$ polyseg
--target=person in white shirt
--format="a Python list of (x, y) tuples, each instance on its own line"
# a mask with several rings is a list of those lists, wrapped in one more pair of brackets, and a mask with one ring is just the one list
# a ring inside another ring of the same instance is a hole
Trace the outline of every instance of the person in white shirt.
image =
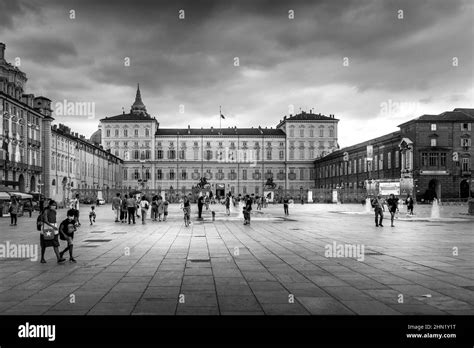
[(145, 224), (146, 215), (149, 208), (149, 202), (147, 201), (145, 196), (142, 196), (141, 200), (139, 205), (140, 205), (141, 210), (142, 224)]

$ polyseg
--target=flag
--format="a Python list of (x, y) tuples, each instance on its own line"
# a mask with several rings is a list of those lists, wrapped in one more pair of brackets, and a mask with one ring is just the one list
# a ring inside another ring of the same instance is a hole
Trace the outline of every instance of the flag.
[(222, 114), (220, 114), (220, 117), (223, 119), (225, 119), (225, 116)]

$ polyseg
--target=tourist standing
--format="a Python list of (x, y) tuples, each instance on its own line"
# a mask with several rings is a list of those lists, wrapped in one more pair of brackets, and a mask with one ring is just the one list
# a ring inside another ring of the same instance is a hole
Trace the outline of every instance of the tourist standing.
[(168, 215), (168, 209), (169, 203), (165, 196), (163, 199), (162, 206), (163, 204), (163, 221), (166, 221), (166, 219)]
[(398, 200), (400, 200), (393, 195), (395, 194), (390, 194), (389, 198), (387, 199), (387, 203), (388, 209), (391, 215), (391, 227), (394, 227), (394, 218), (395, 214), (398, 209)]
[(202, 219), (202, 211), (204, 203), (204, 198), (202, 192), (199, 195), (197, 203), (198, 207), (198, 219)]
[(230, 215), (230, 202), (231, 198), (230, 194), (227, 194), (225, 200), (226, 213), (229, 217)]
[(162, 221), (162, 217), (164, 213), (164, 204), (163, 200), (161, 196), (158, 196), (157, 201), (157, 207), (158, 221), (160, 222)]
[(381, 226), (379, 227), (384, 227), (382, 223), (383, 219), (384, 203), (382, 197), (380, 193), (376, 198), (372, 199), (371, 203), (375, 213), (375, 223), (376, 227)]
[(12, 196), (10, 205), (9, 210), (11, 221), (10, 227), (11, 226), (17, 226), (17, 218), (19, 210), (19, 204), (17, 198), (14, 196)]
[(158, 196), (156, 195), (154, 195), (152, 199), (151, 208), (151, 220), (153, 221), (157, 221), (158, 211)]
[(127, 204), (128, 222), (128, 224), (131, 224), (132, 220), (134, 225), (136, 223), (135, 219), (136, 209), (136, 202), (132, 195), (130, 194), (129, 198), (126, 200)]
[(413, 215), (414, 203), (414, 201), (410, 194), (409, 193), (406, 199), (405, 203), (407, 206), (407, 212), (409, 215)]
[(250, 225), (250, 216), (252, 208), (253, 199), (247, 194), (245, 197), (244, 203), (245, 205), (243, 209), (244, 219), (245, 220), (244, 225)]
[(284, 213), (286, 217), (287, 216), (289, 215), (289, 200), (287, 196), (285, 196), (283, 200)]
[(123, 223), (127, 221), (127, 214), (128, 216), (127, 207), (127, 202), (128, 196), (129, 195), (125, 194), (124, 198), (121, 202), (121, 208), (120, 217), (121, 223)]
[(147, 201), (145, 196), (142, 196), (140, 203), (141, 214), (142, 220), (142, 224), (146, 224), (145, 223), (147, 212), (149, 208), (149, 202)]
[(190, 201), (186, 195), (183, 195), (183, 203), (182, 201), (183, 207), (184, 216), (185, 226), (187, 227), (189, 226), (191, 222), (190, 220), (191, 210), (191, 206)]
[(256, 197), (257, 205), (257, 210), (261, 210), (262, 206), (262, 198), (258, 196)]
[(68, 245), (63, 251), (59, 253), (61, 259), (63, 257), (67, 250), (70, 257), (69, 261), (73, 263), (77, 263), (73, 256), (73, 244), (74, 232), (77, 230), (75, 224), (74, 218), (75, 214), (74, 210), (70, 209), (67, 213), (67, 217), (59, 226), (59, 236), (61, 240), (67, 241)]
[(121, 209), (121, 202), (120, 193), (118, 193), (115, 195), (117, 196), (112, 199), (112, 209), (115, 213), (115, 222), (119, 222), (119, 218)]
[[(57, 217), (57, 205), (54, 200), (50, 200), (47, 207), (44, 211), (42, 217), (42, 229), (40, 234), (41, 256), (41, 263), (46, 263), (44, 258), (46, 247), (53, 247), (55, 253), (57, 258), (57, 262), (60, 263), (66, 260), (60, 256), (58, 247), (60, 246), (58, 238)], [(73, 216), (76, 217), (76, 215)]]

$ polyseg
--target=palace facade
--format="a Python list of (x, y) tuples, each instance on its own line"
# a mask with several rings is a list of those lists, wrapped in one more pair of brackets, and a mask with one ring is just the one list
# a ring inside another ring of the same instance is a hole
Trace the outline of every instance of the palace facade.
[(272, 178), (276, 189), (297, 192), (309, 190), (314, 187), (314, 159), (337, 150), (337, 130), (338, 120), (333, 115), (327, 116), (306, 112), (282, 118), (276, 127), (232, 128), (217, 129), (213, 128), (162, 128), (157, 119), (148, 113), (141, 97), (141, 92), (138, 86), (135, 100), (129, 112), (101, 119), (99, 132), (102, 146), (116, 156), (124, 159), (122, 185), (124, 189), (146, 189), (155, 191), (172, 190), (186, 192), (192, 189), (202, 177), (206, 177), (214, 194), (223, 195), (225, 191), (237, 194), (262, 194), (268, 179)]

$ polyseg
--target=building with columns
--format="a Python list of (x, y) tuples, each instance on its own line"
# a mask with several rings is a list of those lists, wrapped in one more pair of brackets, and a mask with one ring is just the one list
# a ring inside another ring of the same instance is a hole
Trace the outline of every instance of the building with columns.
[(267, 180), (272, 177), (277, 189), (297, 193), (308, 190), (314, 186), (314, 159), (337, 149), (337, 128), (338, 120), (331, 116), (303, 112), (297, 115), (285, 116), (276, 127), (230, 128), (183, 128), (161, 128), (157, 119), (148, 113), (142, 100), (139, 86), (130, 112), (100, 119), (100, 130), (101, 144), (113, 154), (124, 160), (122, 189), (146, 189), (158, 192), (172, 190), (179, 192), (188, 192), (197, 184), (201, 177), (206, 177), (214, 194), (223, 196), (226, 191), (236, 194), (263, 194)]
[(43, 154), (48, 151), (47, 146), (49, 142), (48, 134), (51, 124), (51, 101), (44, 97), (36, 97), (32, 94), (24, 94), (27, 80), (26, 74), (5, 60), (5, 44), (0, 43), (0, 114), (2, 118), (0, 125), (0, 138), (2, 145), (0, 152), (0, 186), (6, 189), (17, 190), (24, 192), (39, 192), (44, 184), (44, 174), (42, 170), (44, 163)]

